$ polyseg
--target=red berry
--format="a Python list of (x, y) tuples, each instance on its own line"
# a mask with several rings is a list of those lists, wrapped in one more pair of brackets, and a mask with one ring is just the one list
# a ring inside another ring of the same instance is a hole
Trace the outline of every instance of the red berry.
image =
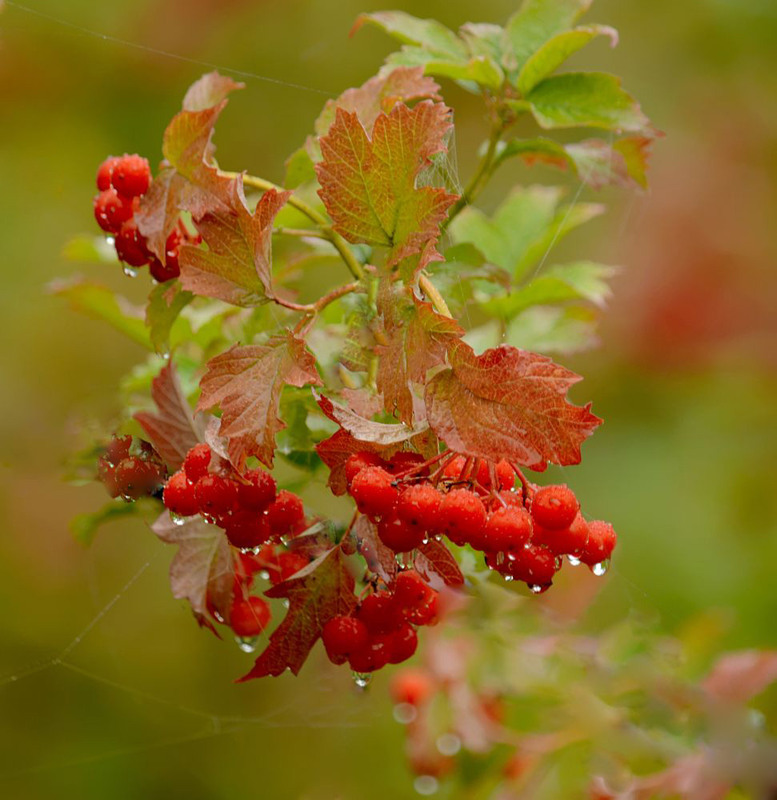
[(390, 684), (390, 691), (393, 701), (398, 704), (403, 703), (415, 706), (420, 706), (430, 698), (435, 689), (434, 679), (425, 670), (406, 668), (396, 673), (393, 677)]
[(173, 513), (179, 516), (192, 516), (199, 513), (199, 505), (195, 497), (195, 486), (188, 481), (184, 472), (176, 472), (168, 481), (163, 492), (163, 501), (166, 508)]
[(98, 460), (98, 476), (100, 480), (104, 485), (110, 497), (117, 498), (120, 493), (119, 486), (115, 474), (115, 466), (103, 457)]
[(112, 188), (102, 192), (94, 198), (93, 205), (95, 218), (99, 226), (106, 232), (116, 234), (120, 231), (122, 224), (131, 218), (134, 212), (132, 201), (121, 197)]
[(590, 566), (600, 563), (610, 558), (617, 542), (617, 536), (611, 524), (603, 521), (596, 520), (588, 523), (589, 534), (587, 543), (583, 549), (580, 557), (582, 562)]
[(422, 543), (425, 533), (423, 529), (417, 526), (410, 525), (395, 514), (392, 514), (383, 518), (378, 524), (378, 536), (385, 545), (396, 553), (410, 552)]
[(128, 498), (137, 499), (142, 496), (153, 493), (162, 483), (161, 474), (156, 466), (137, 457), (126, 457), (115, 467), (115, 479), (121, 495)]
[(540, 488), (534, 495), (531, 506), (531, 514), (535, 521), (544, 528), (555, 529), (565, 528), (571, 524), (579, 510), (579, 504), (575, 495), (566, 485), (554, 485)]
[[(401, 451), (392, 456), (385, 468), (389, 472), (393, 475), (397, 475), (411, 470), (423, 464), (426, 460), (423, 456), (415, 452)], [(426, 470), (420, 470), (417, 474), (428, 474), (428, 469)]]
[(400, 624), (398, 628), (389, 634), (390, 646), (389, 663), (396, 664), (404, 662), (412, 656), (416, 651), (418, 643), (417, 633), (413, 627), (406, 622)]
[(271, 610), (266, 601), (259, 597), (252, 596), (247, 599), (236, 599), (233, 603), (230, 610), (230, 625), (235, 634), (242, 637), (251, 637), (259, 635), (269, 624), (271, 617)]
[(201, 443), (191, 448), (187, 453), (184, 460), (183, 467), (187, 477), (191, 481), (195, 483), (201, 478), (208, 474), (208, 469), (211, 459), (211, 449), (207, 444)]
[(396, 505), (399, 493), (397, 488), (393, 484), (393, 477), (384, 469), (380, 467), (367, 467), (359, 472), (352, 482), (350, 492), (359, 510), (370, 517), (379, 517), (390, 514)]
[(143, 195), (148, 189), (150, 181), (150, 169), (148, 160), (136, 154), (126, 155), (116, 159), (111, 172), (111, 182), (115, 190), (122, 196), (131, 198)]
[(523, 581), (530, 585), (546, 586), (551, 584), (558, 567), (554, 554), (542, 547), (535, 545), (528, 545), (517, 553), (514, 560), (507, 559), (500, 569), (515, 578)]
[(543, 545), (556, 555), (568, 554), (579, 558), (586, 545), (589, 534), (588, 524), (579, 512), (569, 527), (558, 529), (550, 529), (535, 525), (532, 542)]
[(96, 180), (98, 190), (103, 191), (111, 188), (111, 177), (113, 169), (116, 164), (120, 159), (117, 157), (108, 157), (100, 166), (97, 173)]
[(271, 571), (270, 576), (271, 583), (275, 585), (284, 581), (290, 578), (310, 563), (308, 558), (300, 553), (296, 552), (282, 552), (277, 557), (276, 568)]
[(335, 663), (343, 663), (350, 654), (368, 645), (369, 635), (367, 627), (358, 619), (348, 616), (337, 616), (329, 620), (322, 629), (322, 640), (328, 656)]
[(397, 576), (394, 587), (394, 598), (398, 605), (405, 610), (416, 609), (428, 603), (436, 593), (424, 580), (416, 570), (406, 570)]
[(163, 283), (175, 279), (180, 275), (180, 271), (178, 267), (177, 262), (172, 264), (163, 264), (158, 258), (153, 258), (149, 265), (149, 271), (152, 277), (159, 283)]
[(151, 260), (151, 255), (147, 247), (145, 239), (140, 233), (136, 224), (132, 219), (123, 223), (115, 239), (115, 247), (117, 255), (121, 261), (131, 266), (138, 267), (145, 265)]
[(232, 545), (241, 549), (249, 549), (261, 546), (271, 537), (270, 527), (265, 516), (260, 513), (241, 510), (234, 512), (225, 518), (224, 527), (227, 537)]
[(371, 634), (380, 634), (387, 633), (395, 629), (401, 621), (401, 611), (393, 597), (386, 592), (378, 592), (365, 598), (356, 613), (357, 618), (366, 625)]
[(512, 490), (515, 484), (516, 473), (507, 461), (503, 459), (496, 464), (496, 473), (498, 485), (500, 490)]
[(113, 435), (111, 442), (107, 446), (105, 452), (105, 457), (111, 464), (116, 465), (123, 459), (129, 456), (130, 449), (132, 444), (132, 436), (128, 435), (120, 436)]
[(247, 470), (243, 477), (246, 482), (238, 485), (238, 503), (243, 508), (258, 511), (264, 511), (276, 497), (277, 486), (275, 481), (269, 473), (261, 469)]
[(390, 653), (390, 639), (386, 636), (379, 636), (375, 637), (371, 637), (366, 645), (351, 653), (348, 660), (351, 668), (354, 672), (361, 673), (370, 673), (379, 670), (387, 664)]
[(365, 451), (352, 454), (345, 463), (345, 475), (348, 487), (356, 476), (361, 470), (371, 466), (379, 466), (383, 467), (387, 464), (381, 457), (374, 453)]
[(287, 490), (281, 490), (274, 501), (268, 506), (266, 512), (273, 533), (276, 537), (298, 532), (298, 528), (304, 524), (305, 518), (304, 506), (302, 500), (295, 494)]
[(440, 506), (438, 518), (438, 529), (443, 531), (455, 544), (462, 545), (468, 542), (471, 538), (476, 538), (480, 536), (487, 519), (487, 513), (481, 500), (474, 492), (464, 488), (458, 488), (450, 491), (444, 498)]
[(449, 479), (458, 480), (461, 478), (461, 474), (466, 464), (467, 459), (463, 456), (457, 455), (447, 463), (443, 471), (443, 477)]
[(485, 525), (482, 540), (483, 545), (481, 549), (493, 552), (501, 552), (514, 553), (520, 550), (532, 537), (532, 521), (530, 515), (522, 508), (514, 506), (507, 506), (492, 512)]
[(443, 497), (439, 491), (429, 484), (425, 483), (411, 486), (406, 489), (400, 494), (397, 505), (397, 516), (409, 525), (420, 527), (423, 530), (428, 530), (434, 527)]
[(492, 497), (490, 504), (490, 508), (494, 511), (507, 506), (523, 508), (523, 494), (520, 487), (516, 490), (502, 490), (496, 495)]
[(233, 508), (237, 495), (237, 487), (235, 482), (219, 475), (207, 474), (198, 480), (195, 486), (195, 496), (199, 505), (200, 512), (204, 515), (214, 517), (225, 514)]
[(439, 596), (436, 591), (425, 604), (416, 608), (406, 610), (404, 615), (406, 620), (414, 625), (425, 626), (433, 625), (438, 621), (439, 607)]

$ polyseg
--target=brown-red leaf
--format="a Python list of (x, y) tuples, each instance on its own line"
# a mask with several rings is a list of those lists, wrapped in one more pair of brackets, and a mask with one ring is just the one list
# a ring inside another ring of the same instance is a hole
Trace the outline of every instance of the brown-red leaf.
[(326, 623), (335, 616), (349, 614), (355, 606), (354, 581), (340, 547), (335, 547), (291, 578), (273, 587), (264, 594), (271, 598), (288, 598), (289, 606), (285, 618), (271, 636), (267, 647), (257, 659), (251, 671), (241, 678), (240, 682), (255, 678), (280, 675), (289, 668), (294, 675), (298, 674)]
[(568, 402), (566, 395), (570, 387), (580, 380), (579, 376), (542, 355), (505, 345), (488, 350), (479, 356), (464, 342), (458, 342), (449, 352), (450, 368), (439, 373), (428, 383), (425, 394), (428, 420), (433, 431), (454, 451), (495, 461), (504, 458), (527, 467), (538, 467), (547, 461), (562, 465), (578, 464), (581, 460), (580, 445), (602, 421), (590, 412), (590, 405), (579, 407)]
[(395, 553), (386, 546), (379, 538), (376, 525), (365, 516), (359, 516), (351, 530), (356, 541), (357, 550), (365, 560), (369, 570), (377, 575), (387, 585), (392, 585), (397, 573), (397, 563)]
[(432, 583), (439, 584), (433, 588), (440, 589), (442, 584), (454, 587), (463, 586), (464, 577), (454, 556), (443, 542), (435, 539), (430, 539), (418, 547), (414, 561), (415, 568), (420, 574)]

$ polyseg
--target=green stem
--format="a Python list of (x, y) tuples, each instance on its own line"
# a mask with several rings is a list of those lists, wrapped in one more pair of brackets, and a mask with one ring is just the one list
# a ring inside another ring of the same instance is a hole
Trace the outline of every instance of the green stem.
[(445, 300), (426, 274), (419, 275), (419, 286), (429, 299), (435, 309), (442, 315), (449, 318), (453, 318)]

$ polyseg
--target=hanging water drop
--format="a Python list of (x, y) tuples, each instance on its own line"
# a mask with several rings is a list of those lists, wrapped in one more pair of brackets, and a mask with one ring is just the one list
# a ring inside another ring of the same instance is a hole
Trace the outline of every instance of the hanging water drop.
[(592, 573), (596, 576), (600, 577), (606, 574), (609, 567), (609, 560), (605, 560), (593, 565), (591, 568)]
[(511, 582), (515, 579), (514, 578), (512, 575), (506, 574), (508, 575), (504, 575), (503, 578), (505, 582)]
[(439, 782), (434, 776), (428, 775), (423, 775), (416, 778), (413, 785), (416, 792), (421, 795), (428, 796), (435, 794), (439, 789)]
[(534, 594), (542, 594), (550, 588), (550, 584), (546, 584), (542, 585), (538, 584), (529, 584), (528, 587), (530, 591)]
[(415, 706), (409, 703), (399, 703), (393, 707), (393, 717), (395, 721), (401, 724), (409, 724), (415, 720), (417, 716), (417, 710)]
[(260, 570), (258, 574), (259, 578), (263, 580), (269, 580), (270, 576), (269, 571), (265, 570)]
[(573, 567), (581, 565), (581, 561), (578, 557), (568, 554), (566, 557), (569, 564)]
[(181, 526), (185, 524), (186, 518), (171, 511), (170, 510), (169, 515), (172, 523), (177, 526)]
[(282, 606), (283, 604), (284, 608), (288, 609), (290, 605), (290, 602), (288, 598), (284, 598), (282, 601)]
[(246, 637), (236, 636), (235, 640), (240, 650), (246, 653), (253, 653), (257, 648), (258, 636), (252, 637)]
[(138, 270), (128, 265), (124, 265), (123, 270), (124, 274), (128, 277), (135, 278), (138, 274)]
[(356, 685), (359, 689), (365, 689), (370, 683), (372, 679), (372, 673), (365, 673), (353, 672), (352, 675), (354, 681)]

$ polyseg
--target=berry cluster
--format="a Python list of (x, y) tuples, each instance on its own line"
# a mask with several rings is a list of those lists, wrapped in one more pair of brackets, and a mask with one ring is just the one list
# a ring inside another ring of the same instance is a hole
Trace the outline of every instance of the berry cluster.
[(132, 275), (134, 269), (148, 265), (151, 276), (160, 283), (174, 279), (180, 274), (179, 263), (179, 248), (185, 242), (198, 243), (200, 238), (191, 236), (180, 220), (168, 237), (166, 242), (164, 262), (150, 251), (146, 240), (140, 232), (134, 218), (141, 198), (147, 191), (151, 180), (150, 168), (147, 160), (136, 154), (126, 155), (119, 157), (110, 157), (101, 164), (97, 173), (97, 188), (101, 191), (93, 200), (94, 214), (97, 222), (102, 229), (113, 236), (115, 249), (119, 259), (126, 265), (125, 270)]
[[(410, 552), (430, 537), (445, 536), (457, 546), (467, 545), (484, 553), (487, 565), (501, 573), (507, 580), (523, 580), (535, 593), (548, 589), (562, 564), (561, 557), (566, 555), (572, 563), (585, 563), (598, 572), (610, 557), (617, 540), (612, 525), (601, 521), (586, 522), (574, 493), (564, 485), (538, 487), (528, 482), (519, 471), (503, 460), (495, 464), (456, 455), (444, 456), (433, 475), (429, 471), (429, 464), (416, 454), (400, 453), (387, 462), (373, 453), (361, 452), (350, 457), (346, 464), (346, 477), (351, 495), (360, 511), (376, 523), (380, 540), (395, 553)], [(522, 485), (515, 487), (516, 474), (520, 476)]]
[(329, 659), (336, 664), (348, 662), (351, 669), (360, 674), (371, 673), (389, 664), (398, 664), (410, 658), (416, 651), (418, 642), (416, 626), (431, 625), (437, 621), (439, 608), (438, 593), (428, 585), (415, 570), (406, 570), (399, 574), (390, 591), (377, 591), (365, 597), (350, 616), (337, 616), (328, 621), (322, 630), (322, 639)]
[(231, 545), (242, 550), (253, 550), (272, 540), (295, 535), (306, 529), (306, 522), (303, 504), (298, 496), (286, 490), (277, 491), (276, 482), (269, 473), (261, 469), (250, 469), (241, 475), (237, 473), (222, 459), (215, 457), (207, 444), (198, 444), (187, 453), (181, 470), (170, 477), (164, 489), (163, 500), (166, 507), (172, 514), (182, 517), (200, 515), (224, 529)]
[(102, 481), (111, 497), (115, 498), (120, 496), (128, 502), (147, 495), (156, 495), (165, 483), (166, 469), (159, 456), (150, 443), (143, 440), (133, 440), (132, 435), (125, 436), (114, 436), (98, 459), (98, 477)]

